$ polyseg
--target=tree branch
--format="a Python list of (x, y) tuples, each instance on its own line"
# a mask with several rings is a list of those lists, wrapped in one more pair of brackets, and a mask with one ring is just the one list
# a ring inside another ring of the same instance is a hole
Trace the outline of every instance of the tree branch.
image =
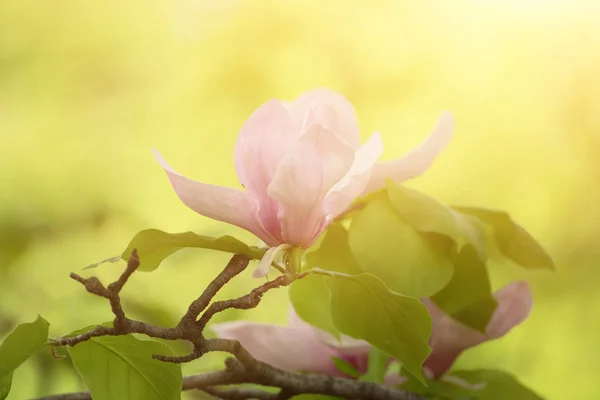
[(248, 399), (267, 400), (278, 400), (278, 393), (271, 393), (263, 390), (251, 388), (239, 388), (235, 387), (231, 388), (209, 387), (199, 389), (210, 395), (221, 399), (232, 400), (244, 400)]
[[(182, 391), (195, 390), (200, 390), (220, 398), (233, 400), (242, 399), (255, 399), (266, 400), (285, 399), (303, 393), (321, 394), (351, 399), (398, 400), (424, 400), (423, 397), (374, 383), (314, 374), (302, 374), (286, 372), (269, 366), (272, 370), (272, 375), (265, 377), (253, 377), (244, 371), (217, 371), (188, 376), (183, 378)], [(92, 400), (90, 392), (76, 392), (42, 397), (34, 400)], [(223, 388), (219, 386), (243, 383), (251, 383), (281, 388), (280, 393), (272, 393), (253, 388), (235, 387)]]
[(198, 316), (208, 305), (221, 288), (226, 284), (234, 277), (243, 271), (249, 265), (250, 258), (244, 255), (234, 255), (222, 272), (210, 283), (198, 299), (193, 302), (189, 307), (188, 310), (181, 320), (180, 325), (194, 322)]
[(248, 309), (255, 308), (260, 302), (263, 295), (268, 291), (280, 287), (289, 285), (291, 282), (287, 275), (282, 275), (272, 281), (266, 283), (254, 289), (248, 294), (239, 298), (230, 300), (220, 301), (213, 303), (197, 322), (197, 328), (202, 332), (210, 320), (215, 314), (231, 308), (240, 309)]
[[(50, 341), (51, 346), (74, 346), (95, 337), (123, 335), (133, 333), (145, 334), (150, 337), (172, 340), (185, 339), (194, 345), (193, 351), (188, 355), (176, 357), (153, 355), (155, 359), (165, 362), (180, 363), (189, 362), (202, 356), (207, 353), (216, 351), (230, 353), (234, 358), (226, 358), (226, 370), (184, 377), (182, 390), (198, 389), (221, 398), (234, 400), (252, 398), (263, 400), (287, 399), (293, 395), (307, 393), (327, 395), (352, 399), (375, 400), (423, 400), (422, 397), (376, 383), (316, 374), (304, 374), (285, 371), (257, 360), (238, 341), (220, 338), (205, 339), (203, 332), (210, 320), (215, 314), (231, 308), (242, 309), (250, 309), (258, 306), (264, 294), (270, 290), (291, 284), (294, 279), (286, 274), (253, 289), (249, 294), (234, 299), (215, 302), (209, 306), (210, 302), (221, 288), (246, 268), (250, 260), (246, 255), (234, 255), (227, 265), (192, 304), (176, 326), (171, 328), (160, 327), (127, 318), (121, 304), (120, 293), (127, 281), (139, 265), (139, 259), (135, 249), (128, 261), (127, 267), (119, 279), (106, 287), (95, 277), (85, 278), (73, 273), (71, 277), (81, 283), (88, 292), (108, 299), (115, 317), (113, 327), (99, 326), (85, 333), (71, 337), (64, 337)], [(279, 388), (280, 393), (270, 393), (256, 389), (240, 388), (221, 388), (216, 386), (236, 384), (250, 383)], [(38, 400), (72, 400), (91, 399), (90, 394), (85, 392), (42, 397)]]

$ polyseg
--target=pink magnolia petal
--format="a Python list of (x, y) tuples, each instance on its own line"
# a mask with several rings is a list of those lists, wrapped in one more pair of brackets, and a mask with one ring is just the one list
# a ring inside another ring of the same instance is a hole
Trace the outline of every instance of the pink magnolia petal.
[(202, 183), (189, 179), (172, 169), (157, 150), (153, 150), (155, 158), (165, 170), (173, 188), (182, 202), (196, 212), (207, 217), (238, 226), (252, 232), (266, 241), (272, 241), (260, 227), (256, 219), (256, 204), (250, 195), (240, 190)]
[(281, 242), (281, 229), (277, 219), (278, 209), (278, 204), (267, 196), (267, 189), (281, 160), (289, 150), (301, 132), (301, 123), (294, 121), (285, 106), (279, 101), (272, 99), (264, 104), (252, 114), (242, 127), (235, 144), (234, 155), (235, 166), (238, 177), (248, 192), (258, 199), (259, 205), (259, 217), (264, 228), (274, 237), (277, 242)]
[(388, 386), (395, 387), (403, 384), (406, 383), (407, 379), (406, 377), (402, 376), (398, 373), (389, 373), (391, 374), (386, 374), (384, 377), (384, 384)]
[(338, 357), (343, 359), (350, 363), (361, 373), (366, 373), (368, 369), (369, 352), (372, 347), (368, 342), (356, 339), (343, 335), (341, 337), (341, 341), (332, 346), (338, 353)]
[(354, 161), (349, 171), (339, 182), (335, 184), (327, 195), (326, 200), (326, 207), (334, 218), (343, 212), (361, 195), (369, 181), (373, 167), (383, 152), (383, 146), (379, 132), (376, 132), (356, 151)]
[[(372, 346), (367, 342), (363, 340), (357, 339), (344, 335), (340, 335), (339, 339), (328, 332), (326, 332), (307, 324), (306, 326), (310, 329), (314, 331), (321, 341), (328, 346), (338, 349), (343, 352), (347, 351), (350, 354), (354, 354), (363, 353), (367, 354)], [(306, 324), (304, 321), (300, 320), (300, 323)]]
[(486, 341), (499, 338), (503, 336), (526, 319), (532, 307), (532, 296), (528, 284), (524, 282), (513, 282), (496, 292), (494, 296), (498, 302), (498, 306), (487, 327), (485, 335), (455, 320), (443, 312), (429, 299), (423, 300), (431, 315), (433, 322), (433, 331), (430, 341), (432, 352), (426, 361), (425, 366), (431, 370), (436, 377), (443, 375), (452, 365), (456, 359), (463, 351)]
[(308, 337), (316, 337), (321, 344), (327, 347), (333, 352), (335, 356), (344, 360), (350, 363), (361, 373), (366, 373), (368, 366), (368, 358), (369, 352), (372, 346), (366, 341), (355, 339), (348, 336), (341, 335), (340, 341), (327, 332), (318, 329), (305, 322), (296, 314), (294, 309), (291, 306), (288, 315), (288, 325), (299, 332), (303, 330)]
[(288, 310), (287, 322), (289, 327), (296, 330), (302, 330), (306, 331), (310, 335), (314, 335), (320, 331), (318, 330), (303, 320), (295, 311), (291, 303)]
[(318, 88), (301, 95), (291, 103), (287, 104), (289, 110), (293, 117), (298, 121), (307, 121), (309, 126), (312, 123), (317, 123), (334, 132), (355, 149), (360, 146), (359, 126), (354, 108), (350, 102), (342, 95), (328, 89), (322, 88)]
[(486, 330), (486, 334), (490, 339), (503, 337), (506, 334), (513, 328), (527, 319), (533, 306), (533, 297), (529, 285), (525, 282), (514, 282), (507, 285), (495, 293), (494, 296), (498, 302), (498, 306)]
[(365, 194), (380, 189), (385, 185), (387, 178), (397, 182), (402, 182), (416, 177), (424, 173), (432, 164), (439, 153), (450, 141), (454, 127), (454, 121), (453, 117), (449, 112), (445, 112), (440, 118), (436, 127), (425, 141), (419, 146), (403, 157), (396, 160), (379, 163), (374, 167), (371, 179), (365, 191)]
[(353, 338), (345, 335), (341, 335), (339, 340), (329, 333), (314, 327), (306, 322), (297, 314), (291, 305), (288, 312), (288, 327), (298, 330), (305, 330), (314, 336), (316, 335), (322, 343), (328, 346), (336, 348), (347, 349), (352, 352), (356, 351), (361, 352), (368, 353), (371, 347), (369, 343), (363, 340)]
[(363, 373), (367, 372), (369, 352), (372, 347), (368, 342), (343, 335), (342, 334), (339, 340), (327, 332), (321, 331), (316, 328), (312, 328), (322, 342), (334, 350), (338, 353), (337, 357), (341, 358), (350, 363), (360, 372)]
[(306, 246), (310, 244), (324, 227), (324, 221), (327, 216), (324, 207), (324, 198), (331, 188), (345, 175), (352, 165), (355, 151), (332, 132), (314, 123), (307, 130), (297, 141), (294, 146), (281, 162), (268, 189), (268, 195), (279, 203), (279, 212), (278, 217), (280, 222), (283, 242), (288, 244)]
[(219, 337), (238, 340), (253, 356), (259, 360), (288, 371), (307, 371), (332, 375), (339, 374), (331, 360), (331, 356), (337, 356), (335, 351), (322, 344), (316, 336), (305, 330), (264, 324), (241, 322), (236, 322), (211, 326), (213, 330), (217, 333)]
[(256, 110), (243, 125), (236, 140), (234, 151), (234, 160), (236, 172), (243, 186), (251, 193), (265, 193), (281, 160), (294, 143), (300, 133), (300, 125), (293, 122), (291, 115), (283, 104), (277, 100), (271, 99)]

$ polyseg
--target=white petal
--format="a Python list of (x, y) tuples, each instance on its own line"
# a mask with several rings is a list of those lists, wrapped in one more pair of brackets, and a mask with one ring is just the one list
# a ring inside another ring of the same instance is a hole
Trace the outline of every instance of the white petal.
[(436, 127), (425, 141), (419, 146), (403, 157), (392, 161), (383, 162), (376, 165), (373, 170), (370, 181), (365, 190), (364, 194), (378, 190), (385, 186), (385, 182), (388, 178), (399, 183), (419, 176), (425, 172), (433, 163), (438, 154), (450, 141), (454, 127), (454, 120), (451, 113), (445, 112), (440, 118)]
[(272, 247), (266, 251), (258, 266), (253, 273), (253, 278), (261, 278), (265, 277), (268, 273), (273, 262), (279, 258), (282, 252), (292, 247), (291, 245), (287, 244), (283, 244), (276, 247)]
[(253, 198), (245, 192), (236, 189), (207, 184), (192, 180), (180, 174), (170, 167), (158, 151), (153, 149), (155, 159), (159, 162), (166, 172), (173, 188), (182, 202), (196, 212), (204, 216), (241, 227), (255, 234), (265, 241), (272, 241), (259, 226), (256, 217), (257, 206)]
[(316, 123), (332, 131), (347, 143), (354, 148), (358, 148), (360, 145), (359, 127), (354, 108), (350, 102), (341, 94), (325, 88), (317, 88), (301, 95), (291, 103), (287, 103), (286, 106), (295, 120), (305, 122), (306, 126)]
[(343, 212), (361, 195), (369, 181), (373, 167), (383, 152), (383, 146), (379, 132), (375, 132), (367, 141), (364, 145), (359, 148), (355, 154), (354, 161), (348, 173), (338, 182), (332, 187), (326, 198), (326, 209), (335, 217)]

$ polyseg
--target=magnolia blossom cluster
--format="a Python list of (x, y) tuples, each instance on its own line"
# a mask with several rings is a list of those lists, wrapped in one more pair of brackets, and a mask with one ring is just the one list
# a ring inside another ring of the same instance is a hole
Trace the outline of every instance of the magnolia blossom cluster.
[[(399, 182), (419, 176), (427, 170), (452, 137), (453, 119), (450, 113), (444, 113), (433, 131), (423, 143), (406, 155), (393, 161), (377, 162), (383, 151), (382, 139), (377, 131), (361, 144), (357, 119), (352, 105), (340, 94), (324, 89), (316, 89), (302, 95), (292, 102), (270, 100), (257, 109), (243, 125), (236, 141), (234, 155), (236, 173), (244, 190), (223, 187), (194, 181), (178, 173), (155, 150), (155, 157), (165, 170), (176, 193), (183, 203), (199, 214), (237, 226), (252, 232), (270, 247), (255, 274), (256, 278), (264, 276), (280, 250), (292, 248), (305, 249), (311, 246), (328, 225), (358, 198), (383, 187), (387, 178)], [(241, 322), (218, 325), (213, 328), (219, 336), (238, 340), (258, 359), (288, 371), (308, 371), (333, 375), (344, 375), (334, 365), (332, 357), (342, 358), (350, 363), (360, 372), (366, 372), (370, 345), (366, 342), (346, 337), (338, 342), (307, 324), (292, 313), (287, 327)], [(531, 293), (526, 283), (516, 281), (494, 294), (499, 304), (484, 334), (467, 327), (443, 312), (429, 299), (423, 300), (433, 320), (433, 331), (430, 341), (432, 351), (424, 365), (425, 372), (433, 377), (441, 377), (465, 349), (504, 335), (527, 317), (532, 305)], [(390, 384), (399, 382), (397, 377), (389, 377)]]
[[(350, 363), (361, 373), (366, 373), (370, 346), (367, 342), (345, 337), (339, 342), (303, 321), (291, 310), (287, 327), (247, 322), (235, 322), (216, 325), (211, 328), (221, 337), (237, 340), (258, 359), (282, 369), (290, 371), (301, 371), (328, 374), (334, 376), (346, 376), (333, 364), (332, 357), (340, 358)], [(425, 374), (436, 379), (448, 371), (454, 362), (463, 351), (486, 341), (500, 338), (527, 318), (532, 306), (532, 295), (526, 282), (514, 282), (497, 291), (494, 295), (498, 303), (497, 308), (483, 334), (457, 321), (443, 312), (429, 299), (423, 300), (429, 311), (433, 321), (433, 330), (430, 340), (431, 352), (424, 365)], [(403, 382), (398, 376), (390, 375), (386, 377), (386, 383), (393, 385)]]
[(325, 89), (316, 89), (302, 95), (293, 102), (270, 100), (257, 109), (243, 125), (236, 141), (234, 153), (235, 169), (244, 190), (223, 187), (194, 181), (178, 173), (155, 151), (155, 157), (165, 170), (176, 193), (183, 203), (199, 214), (241, 227), (253, 233), (271, 247), (288, 248), (293, 246), (306, 248), (313, 244), (326, 227), (359, 197), (383, 187), (387, 178), (399, 182), (419, 176), (432, 164), (436, 156), (449, 141), (453, 131), (453, 117), (448, 113), (444, 113), (432, 133), (422, 144), (402, 158), (386, 162), (377, 162), (383, 151), (382, 139), (377, 131), (361, 146), (358, 123), (353, 107), (342, 95)]

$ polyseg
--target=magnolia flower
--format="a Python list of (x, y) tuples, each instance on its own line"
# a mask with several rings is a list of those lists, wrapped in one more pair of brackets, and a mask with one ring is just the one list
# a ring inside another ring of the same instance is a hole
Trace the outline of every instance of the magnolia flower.
[(255, 358), (281, 369), (289, 371), (299, 371), (319, 373), (334, 376), (346, 376), (343, 372), (339, 371), (331, 359), (335, 357), (345, 360), (355, 367), (358, 372), (366, 373), (368, 365), (368, 353), (371, 346), (366, 342), (343, 336), (340, 343), (328, 334), (313, 327), (299, 318), (291, 307), (288, 316), (288, 327), (240, 321), (213, 325), (212, 330), (216, 332), (219, 337), (238, 340)]
[[(336, 342), (325, 333), (304, 322), (291, 310), (287, 327), (247, 322), (237, 322), (215, 325), (211, 328), (221, 337), (238, 340), (256, 359), (288, 371), (301, 371), (319, 373), (335, 376), (345, 376), (335, 366), (331, 358), (338, 357), (349, 362), (361, 373), (366, 372), (370, 345), (366, 342), (342, 336), (342, 342)], [(498, 306), (487, 327), (485, 334), (478, 332), (455, 320), (441, 311), (428, 299), (423, 301), (430, 311), (433, 322), (433, 331), (430, 340), (432, 351), (424, 365), (425, 374), (432, 378), (440, 378), (450, 367), (463, 351), (486, 341), (495, 339), (503, 336), (526, 319), (532, 307), (532, 297), (528, 284), (524, 282), (514, 282), (497, 291), (494, 296), (498, 302)], [(386, 377), (386, 382), (392, 386), (403, 382), (400, 377), (391, 375)]]
[(507, 334), (510, 330), (524, 321), (529, 315), (533, 304), (533, 300), (529, 285), (525, 282), (512, 282), (493, 294), (498, 305), (483, 334), (453, 319), (442, 311), (428, 298), (423, 301), (427, 307), (432, 318), (433, 328), (430, 343), (432, 350), (424, 365), (435, 377), (439, 377), (447, 371), (462, 352), (467, 349), (487, 341), (499, 338)]
[(176, 193), (183, 203), (199, 214), (241, 227), (253, 233), (271, 247), (309, 247), (333, 219), (344, 211), (360, 196), (383, 187), (387, 178), (400, 182), (420, 175), (432, 164), (436, 156), (448, 142), (452, 134), (453, 120), (449, 113), (443, 114), (436, 128), (421, 145), (400, 159), (376, 164), (383, 150), (380, 134), (376, 132), (361, 146), (357, 120), (352, 105), (341, 95), (326, 89), (317, 89), (304, 94), (291, 103), (270, 100), (253, 113), (241, 128), (234, 150), (235, 170), (245, 191), (197, 182), (180, 174), (170, 167), (158, 152), (154, 151), (155, 157), (165, 170)]

